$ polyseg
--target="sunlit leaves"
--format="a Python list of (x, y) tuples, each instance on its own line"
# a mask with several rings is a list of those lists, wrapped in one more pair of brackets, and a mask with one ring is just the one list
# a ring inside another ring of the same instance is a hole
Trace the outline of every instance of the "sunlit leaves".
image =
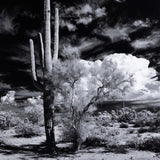
[(118, 97), (124, 96), (124, 94), (131, 85), (132, 80), (132, 76), (123, 74), (117, 67), (116, 63), (114, 63), (106, 58), (102, 61), (91, 62), (77, 59), (67, 60), (63, 62), (57, 62), (54, 69), (53, 76), (54, 89), (57, 94), (57, 97), (61, 96), (64, 102), (64, 105), (77, 108), (77, 110), (82, 111), (83, 111), (88, 104), (92, 104), (92, 105), (98, 101), (99, 100), (104, 98), (107, 99), (120, 98)]

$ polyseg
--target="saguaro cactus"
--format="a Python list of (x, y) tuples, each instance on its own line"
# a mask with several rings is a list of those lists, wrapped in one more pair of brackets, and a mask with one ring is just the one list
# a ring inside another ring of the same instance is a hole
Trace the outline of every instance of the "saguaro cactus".
[[(41, 67), (43, 74), (43, 84), (41, 84), (41, 87), (43, 91), (43, 96), (44, 116), (45, 126), (46, 138), (46, 142), (48, 151), (54, 153), (55, 151), (55, 143), (54, 124), (54, 95), (52, 89), (52, 75), (52, 71), (54, 68), (55, 61), (57, 61), (58, 57), (59, 34), (59, 11), (56, 7), (55, 10), (55, 28), (54, 41), (54, 45), (53, 56), (51, 53), (51, 25), (50, 20), (51, 22), (50, 16), (51, 18), (50, 4), (50, 0), (44, 0), (44, 18), (45, 22), (44, 41), (44, 48), (43, 46), (43, 42), (41, 33), (39, 33), (40, 49), (40, 56)], [(34, 52), (34, 44), (32, 39), (30, 39), (30, 45), (31, 63), (31, 67), (32, 77), (35, 85), (39, 87), (40, 82), (38, 80), (36, 69), (35, 55)]]

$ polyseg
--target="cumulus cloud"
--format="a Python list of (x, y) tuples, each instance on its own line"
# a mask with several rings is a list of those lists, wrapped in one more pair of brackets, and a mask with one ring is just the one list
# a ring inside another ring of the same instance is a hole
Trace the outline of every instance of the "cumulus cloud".
[(133, 22), (133, 26), (138, 27), (150, 27), (151, 26), (151, 22), (150, 19), (147, 18), (145, 21), (141, 20), (137, 20)]
[(67, 27), (69, 31), (75, 31), (77, 28), (77, 26), (75, 25), (80, 24), (87, 25), (91, 23), (94, 20), (100, 18), (104, 16), (106, 16), (106, 11), (104, 7), (100, 8), (94, 7), (92, 5), (88, 4), (80, 4), (82, 5), (78, 5), (75, 7), (70, 7), (66, 9), (65, 10), (64, 17), (70, 17), (70, 19), (66, 20), (62, 20), (61, 23), (61, 27)]
[(98, 8), (95, 10), (95, 14), (96, 18), (98, 18), (102, 17), (106, 15), (106, 10), (103, 6), (103, 8)]
[[(133, 80), (133, 85), (131, 88), (131, 89), (126, 98), (132, 98), (130, 99), (137, 98), (135, 99), (142, 98), (149, 98), (147, 97), (154, 98), (158, 98), (156, 97), (160, 95), (160, 82), (158, 82), (156, 78), (152, 78), (155, 77), (156, 77), (157, 73), (155, 69), (148, 66), (150, 62), (146, 59), (142, 58), (138, 58), (134, 56), (130, 55), (127, 55), (123, 53), (119, 54), (120, 53), (116, 53), (105, 57), (105, 60), (111, 61), (116, 67), (119, 70), (127, 77), (128, 75), (132, 75), (134, 82)], [(92, 67), (93, 66), (96, 68), (101, 68), (102, 62), (104, 61), (98, 60), (94, 62), (93, 62), (82, 60), (81, 63), (88, 69)]]
[(77, 24), (82, 24), (86, 25), (92, 22), (93, 19), (92, 16), (87, 16), (89, 17), (84, 17), (80, 18), (77, 22)]
[(112, 61), (116, 64), (118, 69), (119, 69), (125, 74), (129, 74), (133, 75), (134, 81), (134, 88), (133, 88), (135, 91), (146, 90), (148, 91), (147, 84), (151, 84), (155, 82), (155, 78), (154, 80), (153, 77), (156, 77), (156, 70), (152, 68), (149, 67), (149, 61), (146, 59), (142, 58), (138, 58), (134, 56), (130, 55), (122, 54), (118, 54), (114, 53), (116, 54), (110, 55), (107, 58), (107, 59)]
[(92, 14), (93, 13), (93, 9), (92, 8), (89, 4), (84, 4), (86, 5), (81, 6), (81, 9), (76, 11), (76, 14), (79, 15), (84, 14), (84, 15), (88, 14)]
[(75, 31), (77, 28), (75, 25), (69, 22), (62, 20), (60, 25), (62, 26), (60, 27), (65, 27), (70, 31)]
[(132, 47), (134, 47), (136, 49), (144, 49), (158, 47), (160, 42), (160, 30), (154, 30), (156, 31), (152, 31), (151, 35), (148, 36), (148, 37), (136, 40), (131, 43)]

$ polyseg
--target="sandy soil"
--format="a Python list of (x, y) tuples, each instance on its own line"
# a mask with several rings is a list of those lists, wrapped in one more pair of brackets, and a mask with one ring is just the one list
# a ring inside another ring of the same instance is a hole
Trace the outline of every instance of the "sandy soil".
[(160, 156), (159, 156), (152, 152), (140, 151), (134, 151), (132, 150), (125, 154), (122, 154), (108, 153), (102, 148), (98, 148), (94, 149), (82, 150), (74, 154), (66, 154), (55, 157), (50, 157), (46, 155), (42, 155), (36, 154), (32, 152), (16, 152), (14, 153), (12, 152), (13, 151), (0, 149), (0, 160), (160, 160)]
[[(13, 136), (15, 131), (11, 130), (0, 134), (0, 160), (160, 160), (160, 154), (158, 155), (155, 153), (147, 151), (143, 151), (129, 150), (128, 149), (126, 153), (118, 153), (110, 152), (104, 148), (91, 148), (80, 150), (73, 154), (61, 154), (55, 157), (51, 157), (45, 154), (39, 154), (38, 152), (34, 152), (29, 150), (22, 149), (35, 145), (37, 145), (45, 141), (45, 136), (43, 135), (38, 137), (26, 138), (18, 138)], [(18, 147), (18, 149), (14, 148), (15, 147)], [(14, 147), (9, 147), (7, 146), (12, 146)]]
[[(0, 132), (0, 160), (51, 160), (49, 159), (56, 160), (160, 160), (160, 154), (158, 155), (155, 153), (147, 151), (127, 150), (127, 152), (126, 153), (120, 152), (110, 152), (104, 148), (93, 148), (80, 150), (73, 154), (60, 154), (59, 156), (55, 157), (48, 157), (50, 156), (43, 154), (38, 153), (40, 152), (35, 152), (32, 150), (28, 150), (28, 148), (38, 145), (44, 142), (45, 141), (45, 137), (44, 135), (36, 137), (29, 138), (25, 138), (19, 137), (20, 138), (15, 137), (15, 134), (14, 129), (10, 129), (12, 130), (8, 130)], [(122, 144), (129, 139), (131, 139), (134, 134), (129, 136), (126, 136), (125, 132), (127, 131), (123, 128), (120, 135), (118, 135), (119, 143)], [(56, 127), (56, 139), (58, 139), (58, 135), (60, 135), (59, 131)], [(145, 133), (145, 137), (149, 135)], [(16, 147), (18, 148), (13, 148)]]

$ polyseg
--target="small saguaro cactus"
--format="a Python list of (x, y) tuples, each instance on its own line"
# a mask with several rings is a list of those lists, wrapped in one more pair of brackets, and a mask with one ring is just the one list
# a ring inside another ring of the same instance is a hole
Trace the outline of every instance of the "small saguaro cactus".
[(40, 59), (41, 65), (41, 69), (43, 73), (43, 79), (42, 84), (39, 80), (37, 76), (36, 66), (34, 48), (34, 43), (32, 39), (30, 39), (30, 46), (31, 64), (31, 68), (32, 76), (35, 86), (42, 89), (43, 93), (43, 97), (44, 115), (46, 137), (46, 140), (47, 150), (52, 153), (54, 153), (56, 147), (55, 143), (54, 124), (54, 97), (52, 89), (52, 81), (51, 76), (53, 68), (54, 70), (54, 65), (58, 58), (59, 37), (59, 11), (56, 7), (55, 10), (55, 18), (54, 43), (53, 56), (51, 53), (51, 17), (50, 4), (50, 0), (44, 0), (44, 19), (45, 23), (44, 38), (44, 44), (43, 46), (43, 41), (41, 33), (39, 33), (40, 51), (39, 57)]

